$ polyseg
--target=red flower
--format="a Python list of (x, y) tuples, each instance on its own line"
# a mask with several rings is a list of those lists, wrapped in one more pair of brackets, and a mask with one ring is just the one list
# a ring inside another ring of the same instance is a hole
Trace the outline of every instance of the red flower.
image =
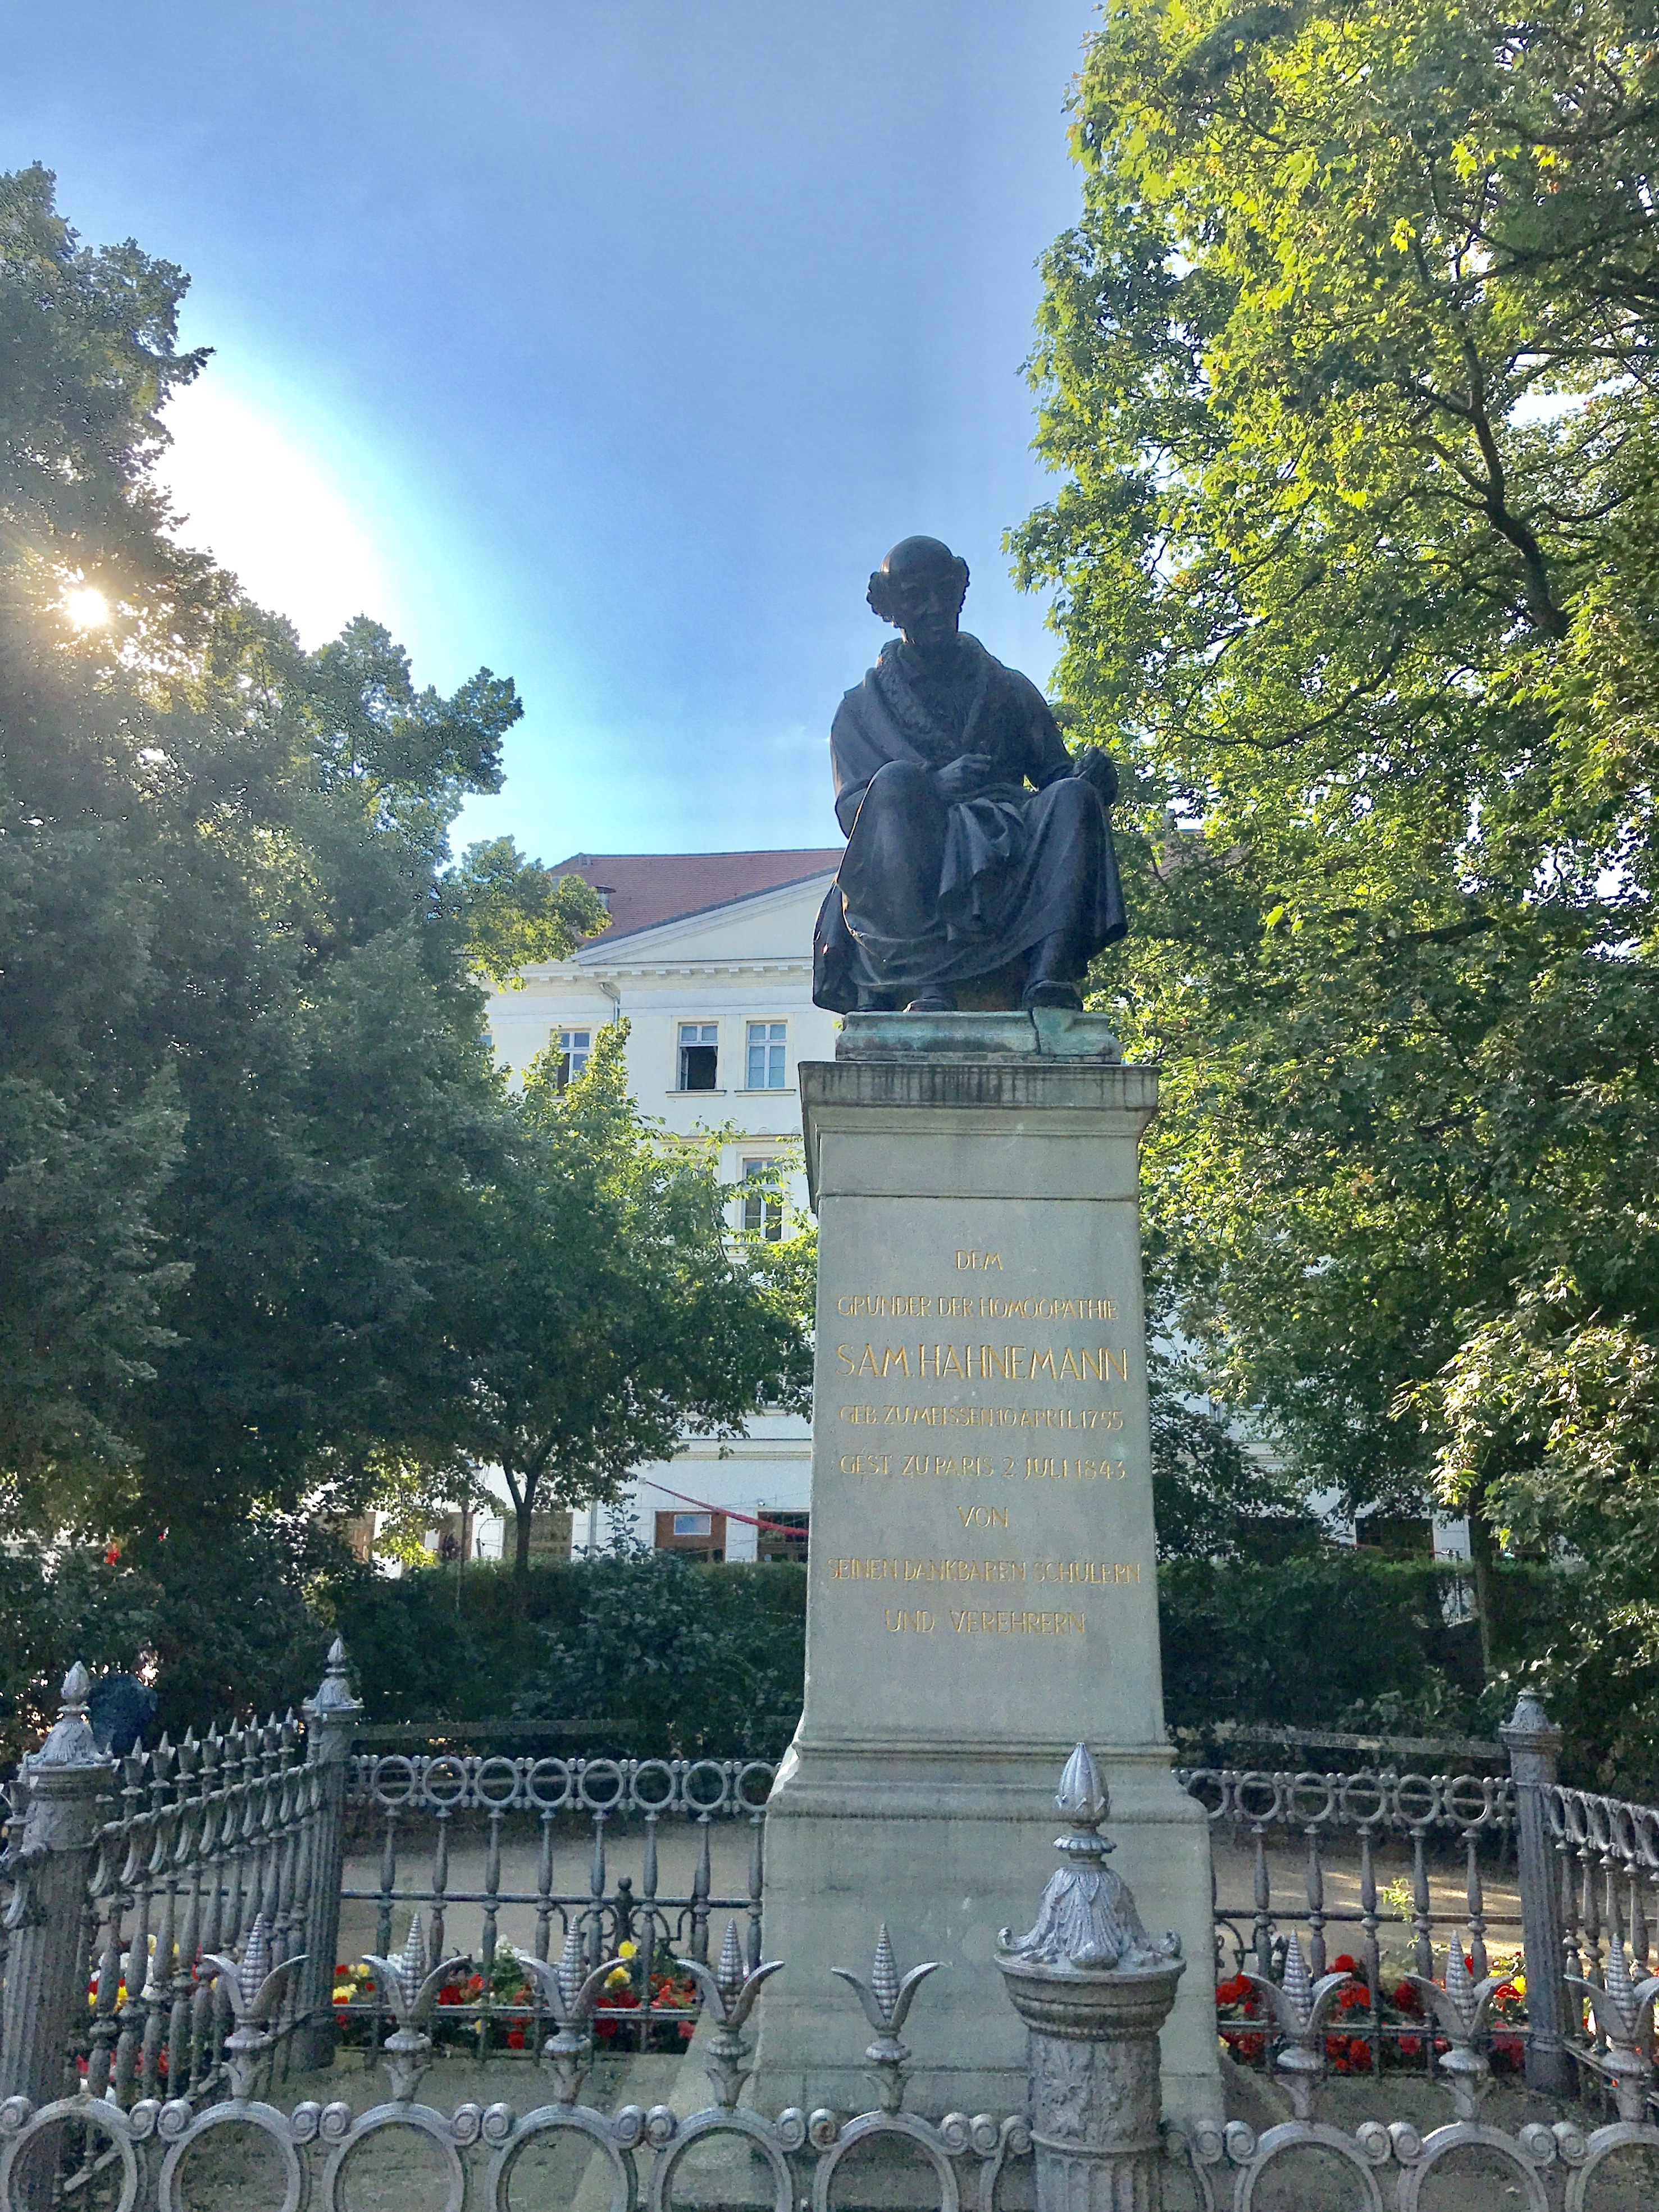
[(1334, 1972), (1356, 1973), (1359, 1971), (1358, 1963), (1352, 1954), (1345, 1953), (1340, 1954), (1331, 1962), (1328, 1971)]
[(345, 2009), (337, 2008), (335, 2013), (335, 2018), (337, 2024), (342, 2027), (346, 2027), (349, 2023), (349, 2015)]
[(1420, 2057), (1423, 2046), (1422, 2038), (1417, 2036), (1403, 2036), (1400, 2039), (1398, 2047), (1402, 2057), (1414, 2058)]
[(509, 2029), (506, 2037), (507, 2048), (516, 2050), (524, 2050), (526, 2043), (525, 2031), (519, 2027)]
[(1343, 1990), (1338, 1995), (1337, 2002), (1340, 2009), (1368, 2009), (1370, 2005), (1369, 1990), (1363, 1984), (1358, 1984)]
[(1402, 2011), (1414, 2014), (1422, 2011), (1422, 2000), (1419, 1993), (1411, 1982), (1402, 1980), (1393, 1991), (1393, 2002)]
[(121, 1554), (121, 1547), (119, 1542), (112, 1542), (107, 1547), (104, 1555), (105, 1564), (112, 1565), (118, 1563)]

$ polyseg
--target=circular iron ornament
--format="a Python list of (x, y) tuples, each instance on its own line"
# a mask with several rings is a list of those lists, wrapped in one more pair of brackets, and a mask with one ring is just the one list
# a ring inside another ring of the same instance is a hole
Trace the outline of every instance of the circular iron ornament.
[[(619, 1808), (625, 1795), (626, 1782), (621, 1763), (613, 1759), (604, 1759), (583, 1763), (580, 1767), (579, 1784), (580, 1802), (587, 1809), (597, 1812), (611, 1812)], [(596, 1796), (590, 1785), (597, 1780), (601, 1786), (608, 1783), (611, 1785), (611, 1794), (607, 1798)]]
[(101, 2100), (78, 2097), (56, 2100), (40, 2107), (12, 2134), (0, 2152), (0, 2202), (14, 2203), (11, 2183), (16, 2163), (26, 2147), (61, 2121), (77, 2120), (103, 2130), (119, 2156), (122, 2172), (121, 2191), (115, 2212), (133, 2212), (139, 2190), (139, 2168), (127, 2116)]
[(1297, 1773), (1291, 1780), (1286, 1808), (1289, 1818), (1300, 1826), (1321, 1825), (1329, 1820), (1337, 1808), (1336, 1777), (1308, 1771)]
[(477, 1803), (491, 1808), (515, 1807), (522, 1803), (523, 1771), (520, 1761), (501, 1755), (490, 1755), (478, 1761), (471, 1781)]
[(465, 1807), (470, 1802), (471, 1770), (476, 1770), (476, 1760), (454, 1754), (441, 1754), (426, 1762), (422, 1779), (422, 1799), (447, 1811)]
[(1495, 1821), (1498, 1811), (1491, 1782), (1473, 1775), (1462, 1775), (1451, 1778), (1446, 1787), (1444, 1803), (1448, 1815), (1466, 1831), (1481, 1828)]
[(1255, 1822), (1271, 1822), (1282, 1815), (1281, 1778), (1260, 1770), (1251, 1770), (1239, 1772), (1235, 1785), (1235, 1802), (1240, 1816)]
[(367, 1793), (378, 1804), (388, 1809), (416, 1802), (419, 1786), (415, 1760), (404, 1754), (389, 1754), (376, 1757), (370, 1762), (366, 1779)]
[(1408, 1773), (1399, 1777), (1394, 1790), (1395, 1809), (1400, 1819), (1413, 1826), (1427, 1826), (1442, 1817), (1442, 1792), (1434, 1778), (1414, 1773)]
[(196, 2115), (171, 2143), (161, 2162), (157, 2184), (157, 2212), (182, 2212), (175, 2191), (179, 2167), (187, 2151), (213, 2129), (235, 2124), (251, 2126), (276, 2145), (283, 2168), (284, 2192), (278, 2212), (298, 2212), (305, 2196), (304, 2173), (289, 2118), (270, 2104), (232, 2102), (210, 2106)]
[[(762, 1812), (765, 1809), (777, 1771), (775, 1763), (763, 1760), (748, 1760), (741, 1765), (735, 1778), (733, 1790), (735, 1802), (741, 1809), (751, 1813)], [(764, 1778), (764, 1789), (758, 1801), (751, 1800), (747, 1792), (750, 1778), (757, 1774)]]
[(484, 2202), (489, 2212), (512, 2212), (510, 2192), (514, 2166), (531, 2143), (543, 2137), (564, 2134), (577, 2136), (595, 2146), (606, 2159), (611, 2192), (606, 2212), (630, 2212), (636, 2203), (637, 2174), (631, 2150), (617, 2147), (610, 2122), (599, 2112), (587, 2106), (547, 2106), (533, 2110), (519, 2121), (508, 2139), (497, 2152), (488, 2168)]
[(1228, 1803), (1228, 1794), (1224, 1776), (1218, 1769), (1181, 1770), (1176, 1778), (1186, 1794), (1205, 1807), (1209, 1820), (1213, 1822), (1225, 1814)]
[[(794, 2212), (793, 2184), (787, 2160), (775, 2137), (775, 2127), (761, 2117), (736, 2107), (711, 2110), (696, 2116), (678, 2130), (672, 2147), (659, 2154), (651, 2175), (647, 2200), (647, 2212), (672, 2212), (673, 2178), (683, 2160), (695, 2145), (714, 2135), (727, 2134), (744, 2137), (757, 2148), (764, 2158), (775, 2186), (771, 2212)], [(944, 2212), (958, 2212), (954, 2200)]]
[(1455, 2151), (1468, 2148), (1481, 2148), (1503, 2159), (1519, 2177), (1528, 2212), (1548, 2212), (1549, 2197), (1537, 2165), (1515, 2140), (1500, 2130), (1473, 2122), (1460, 2122), (1437, 2129), (1423, 2139), (1419, 2155), (1407, 2166), (1398, 2186), (1399, 2212), (1419, 2212), (1421, 2193), (1439, 2163)]
[[(360, 2116), (331, 2155), (322, 2179), (322, 2200), (327, 2212), (349, 2212), (338, 2191), (346, 2163), (357, 2147), (372, 2136), (398, 2127), (423, 2135), (438, 2146), (445, 2160), (448, 2191), (441, 2212), (465, 2212), (466, 2181), (465, 2170), (448, 2126), (435, 2111), (420, 2105), (389, 2104), (374, 2107)], [(161, 2212), (173, 2212), (173, 2208), (163, 2207)]]
[(960, 2189), (950, 2152), (965, 2153), (971, 2146), (971, 2124), (964, 2114), (948, 2114), (936, 2130), (915, 2116), (902, 2112), (893, 2115), (867, 2113), (858, 2116), (842, 2130), (835, 2145), (820, 2160), (813, 2179), (812, 2212), (829, 2212), (830, 2191), (839, 2163), (857, 2145), (878, 2136), (895, 2136), (920, 2148), (932, 2167), (940, 2191), (935, 2206), (929, 2212), (960, 2212)]
[[(651, 1759), (635, 1763), (631, 1779), (630, 1807), (648, 1814), (658, 1814), (675, 1809), (678, 1801), (678, 1763), (659, 1759)], [(654, 1796), (645, 1784), (659, 1780), (664, 1786), (664, 1795)]]
[(1258, 2138), (1249, 2163), (1239, 2174), (1235, 2197), (1235, 2212), (1253, 2212), (1257, 2185), (1270, 2164), (1297, 2148), (1318, 2148), (1328, 2150), (1361, 2179), (1365, 2212), (1385, 2212), (1383, 2198), (1374, 2169), (1375, 2153), (1332, 2125), (1310, 2121), (1291, 2121), (1269, 2129)]
[[(686, 1763), (682, 1779), (682, 1791), (687, 1809), (695, 1814), (714, 1814), (726, 1809), (731, 1799), (732, 1780), (730, 1769), (726, 1763), (708, 1759), (702, 1759)], [(718, 1786), (713, 1797), (699, 1796), (696, 1778), (701, 1774), (713, 1775)]]
[(1646, 2148), (1659, 2155), (1659, 2127), (1617, 2121), (1595, 2131), (1587, 2141), (1584, 2162), (1577, 2166), (1569, 2177), (1563, 2212), (1584, 2212), (1590, 2183), (1599, 2168), (1620, 2149)]
[(574, 1781), (568, 1760), (546, 1756), (537, 1759), (529, 1772), (526, 1789), (530, 1804), (544, 1812), (555, 1812), (569, 1808), (574, 1802)]
[(1385, 1817), (1388, 1810), (1387, 1795), (1379, 1778), (1374, 1772), (1365, 1772), (1341, 1778), (1338, 1791), (1338, 1802), (1344, 1818), (1359, 1826), (1372, 1826)]

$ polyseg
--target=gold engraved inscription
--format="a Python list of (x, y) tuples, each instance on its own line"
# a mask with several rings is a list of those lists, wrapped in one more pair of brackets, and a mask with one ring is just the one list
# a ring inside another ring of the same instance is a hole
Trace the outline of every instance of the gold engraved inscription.
[(927, 1406), (857, 1403), (841, 1406), (837, 1418), (848, 1425), (864, 1426), (929, 1426), (1119, 1431), (1124, 1425), (1121, 1407), (976, 1407), (946, 1403)]
[(836, 1346), (836, 1355), (845, 1375), (881, 1377), (899, 1374), (908, 1379), (968, 1382), (975, 1380), (1034, 1381), (1043, 1376), (1054, 1383), (1127, 1381), (1127, 1346), (1030, 1346), (1020, 1344), (887, 1344), (878, 1348), (867, 1341), (861, 1348), (843, 1343)]
[(836, 1312), (845, 1318), (957, 1319), (1042, 1319), (1113, 1322), (1119, 1318), (1118, 1304), (1110, 1297), (1041, 1294), (1021, 1296), (997, 1293), (975, 1294), (951, 1291), (934, 1294), (896, 1291), (842, 1294), (836, 1299)]
[(957, 1634), (994, 1633), (1004, 1634), (1085, 1635), (1085, 1617), (1082, 1613), (978, 1609), (958, 1612), (951, 1607), (949, 1618)]
[(1074, 1583), (1104, 1587), (1139, 1583), (1139, 1563), (1101, 1561), (932, 1559), (910, 1559), (854, 1558), (831, 1560), (831, 1579), (851, 1582), (879, 1581), (968, 1583)]

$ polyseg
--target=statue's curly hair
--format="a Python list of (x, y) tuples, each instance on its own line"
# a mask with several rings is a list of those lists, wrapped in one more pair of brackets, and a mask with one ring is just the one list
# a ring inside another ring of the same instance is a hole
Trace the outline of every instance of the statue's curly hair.
[[(866, 592), (866, 602), (878, 617), (892, 626), (902, 627), (893, 593), (905, 580), (891, 574), (894, 557), (913, 545), (933, 545), (939, 541), (908, 539), (890, 551), (881, 568), (871, 574)], [(957, 597), (958, 609), (964, 599), (969, 581), (969, 564), (963, 557), (951, 554), (941, 544), (939, 550), (945, 554), (959, 580)]]

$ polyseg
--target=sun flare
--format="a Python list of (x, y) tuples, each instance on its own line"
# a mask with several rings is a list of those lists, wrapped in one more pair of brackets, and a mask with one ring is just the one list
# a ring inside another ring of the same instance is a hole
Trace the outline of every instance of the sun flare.
[(109, 620), (110, 610), (105, 596), (96, 588), (85, 586), (67, 592), (62, 604), (70, 623), (78, 629), (89, 629), (105, 625)]

